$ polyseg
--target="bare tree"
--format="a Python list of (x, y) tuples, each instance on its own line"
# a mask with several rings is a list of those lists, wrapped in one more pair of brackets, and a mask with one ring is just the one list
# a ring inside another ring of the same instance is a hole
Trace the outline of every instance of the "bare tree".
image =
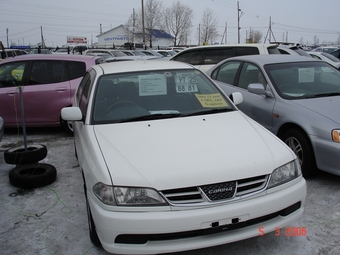
[(134, 39), (135, 35), (134, 35), (136, 31), (135, 32), (136, 26), (135, 27), (136, 16), (134, 12), (133, 14), (131, 14), (127, 22), (125, 23), (124, 28), (125, 32), (128, 36), (128, 42), (132, 43), (132, 45), (135, 41)]
[(174, 36), (173, 42), (175, 46), (183, 44), (187, 44), (187, 35), (190, 34), (190, 30), (192, 25), (193, 14), (193, 10), (189, 7), (184, 5), (182, 5), (179, 1), (175, 3), (169, 8), (167, 8), (164, 12), (165, 25), (168, 32)]
[(212, 45), (218, 36), (217, 25), (218, 21), (217, 18), (214, 13), (212, 9), (207, 8), (204, 12), (201, 24), (198, 32), (199, 34), (199, 41), (204, 43), (202, 44), (206, 44), (210, 42)]
[(144, 21), (145, 27), (148, 31), (149, 32), (145, 34), (148, 38), (149, 43), (149, 47), (152, 48), (152, 34), (154, 29), (161, 29), (163, 26), (163, 22), (162, 24), (163, 19), (162, 2), (157, 0), (148, 0), (145, 5), (144, 10)]
[(255, 31), (251, 29), (250, 30), (249, 35), (247, 39), (246, 40), (247, 43), (260, 43), (261, 40), (263, 35), (262, 34), (260, 31), (255, 30)]

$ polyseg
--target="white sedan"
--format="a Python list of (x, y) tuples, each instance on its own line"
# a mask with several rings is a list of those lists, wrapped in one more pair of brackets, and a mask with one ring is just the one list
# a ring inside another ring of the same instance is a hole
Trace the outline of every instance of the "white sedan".
[(339, 70), (340, 70), (340, 60), (331, 54), (330, 53), (322, 52), (308, 52), (308, 54), (314, 58), (322, 60), (333, 66)]
[(87, 206), (90, 237), (94, 245), (101, 245), (106, 251), (117, 254), (148, 254), (176, 252), (220, 245), (262, 235), (290, 225), (303, 215), (306, 193), (306, 183), (295, 155), (281, 140), (238, 110), (235, 105), (242, 102), (242, 94), (233, 92), (233, 102), (200, 70), (185, 63), (151, 60), (100, 64), (90, 68), (85, 75), (75, 95), (73, 106), (62, 110), (62, 117), (68, 121), (74, 121), (74, 131), (76, 154), (82, 171)]

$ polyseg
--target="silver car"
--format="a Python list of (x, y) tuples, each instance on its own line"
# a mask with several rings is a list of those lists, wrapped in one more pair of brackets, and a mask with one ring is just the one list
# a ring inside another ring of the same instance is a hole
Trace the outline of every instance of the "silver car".
[(229, 95), (234, 92), (242, 92), (244, 100), (238, 107), (243, 112), (261, 124), (279, 137), (295, 152), (299, 159), (305, 177), (313, 176), (319, 169), (340, 176), (340, 116), (339, 112), (340, 106), (340, 72), (325, 62), (310, 58), (300, 56), (282, 55), (255, 55), (230, 58), (219, 63), (207, 71), (208, 75)]

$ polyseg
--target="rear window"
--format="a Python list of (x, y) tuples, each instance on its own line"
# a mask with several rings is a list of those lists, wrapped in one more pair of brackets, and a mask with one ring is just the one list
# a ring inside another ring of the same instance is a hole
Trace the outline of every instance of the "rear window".
[(214, 49), (208, 49), (206, 50), (206, 54), (204, 59), (203, 64), (208, 64), (206, 65), (212, 64), (216, 64), (221, 61), (228, 58), (235, 56), (235, 51), (232, 49), (234, 48), (218, 48)]
[(260, 54), (258, 48), (256, 47), (236, 47), (233, 49), (235, 52), (235, 56), (254, 55), (256, 55)]
[(66, 69), (68, 70), (69, 78), (69, 80), (71, 80), (79, 78), (83, 76), (86, 72), (86, 65), (84, 62), (72, 61), (65, 61), (66, 65)]
[(281, 54), (278, 48), (276, 47), (278, 46), (271, 46), (273, 47), (268, 47), (267, 50), (268, 50), (268, 54)]

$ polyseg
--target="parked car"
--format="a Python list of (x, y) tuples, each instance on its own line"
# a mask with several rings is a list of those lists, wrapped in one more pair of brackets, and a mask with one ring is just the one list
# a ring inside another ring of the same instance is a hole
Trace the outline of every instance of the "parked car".
[(51, 50), (47, 49), (39, 49), (41, 50), (37, 49), (31, 49), (26, 53), (31, 54), (52, 54)]
[(312, 50), (312, 52), (323, 52), (330, 53), (335, 51), (339, 49), (338, 47), (332, 46), (320, 46), (322, 47), (318, 47)]
[(24, 105), (25, 125), (29, 127), (50, 126), (58, 126), (62, 123), (65, 128), (71, 129), (71, 126), (61, 120), (60, 113), (62, 108), (72, 105), (71, 100), (78, 85), (86, 70), (91, 66), (102, 62), (101, 58), (92, 56), (70, 55), (42, 54), (29, 54), (4, 60), (0, 62), (0, 114), (5, 122), (5, 127), (14, 127), (21, 126), (22, 122), (21, 111), (19, 96), (19, 86), (21, 87)]
[(165, 57), (172, 57), (176, 55), (177, 53), (176, 51), (172, 50), (154, 50), (157, 52), (161, 54)]
[[(75, 147), (84, 182), (90, 237), (94, 245), (102, 245), (105, 250), (117, 254), (154, 254), (204, 248), (257, 236), (262, 228), (266, 233), (288, 225), (302, 216), (306, 192), (306, 185), (295, 154), (280, 140), (260, 125), (239, 111), (232, 102), (202, 71), (187, 64), (173, 61), (154, 60), (150, 61), (126, 61), (96, 65), (87, 71), (75, 94), (73, 107), (62, 109), (62, 118), (74, 122)], [(234, 92), (233, 99), (235, 104), (242, 102), (242, 95)]]
[(145, 56), (147, 55), (142, 52), (142, 51), (136, 50), (120, 50), (128, 56)]
[[(240, 110), (278, 136), (297, 154), (305, 177), (313, 176), (319, 169), (333, 174), (340, 175), (340, 120), (340, 116), (337, 111), (340, 104), (340, 72), (336, 69), (323, 61), (299, 56), (273, 55), (249, 56), (231, 58), (221, 62), (207, 72), (212, 79), (229, 95), (235, 92), (242, 92), (244, 99), (243, 103), (238, 106)], [(265, 80), (259, 80), (261, 75)]]
[(193, 65), (205, 71), (212, 67), (219, 62), (230, 57), (247, 55), (268, 54), (280, 54), (277, 48), (277, 44), (237, 44), (235, 45), (229, 44), (227, 45), (212, 45), (192, 47), (181, 51), (175, 56), (170, 59), (171, 60), (179, 61), (188, 63)]
[(141, 50), (145, 55), (152, 56), (160, 57), (164, 57), (163, 55), (158, 52), (154, 50)]
[(339, 59), (340, 59), (340, 48), (332, 52), (330, 52), (330, 54)]
[(86, 45), (66, 45), (64, 46), (59, 48), (58, 46), (55, 50), (55, 51), (51, 52), (54, 54), (70, 54), (83, 55), (86, 51), (88, 49)]
[(311, 57), (307, 52), (300, 48), (296, 46), (287, 46), (279, 45), (277, 49), (279, 50), (281, 54), (295, 55), (299, 55), (309, 57)]
[(0, 117), (0, 141), (1, 141), (4, 134), (4, 122), (1, 116)]
[(28, 54), (24, 51), (19, 49), (2, 49), (4, 50), (0, 50), (0, 61), (7, 58), (11, 58), (13, 57)]
[(166, 50), (173, 50), (177, 53), (187, 48), (188, 47), (167, 47)]
[(310, 55), (311, 56), (314, 58), (322, 60), (328, 63), (336, 68), (340, 70), (340, 60), (331, 54), (330, 53), (322, 52), (308, 52)]
[(88, 53), (84, 55), (95, 56), (96, 56), (101, 58), (105, 60), (113, 57), (111, 56), (113, 55), (106, 53)]
[(127, 56), (127, 55), (119, 50), (107, 49), (90, 49), (86, 51), (85, 54), (96, 53), (102, 53), (109, 54), (114, 57), (123, 57)]

